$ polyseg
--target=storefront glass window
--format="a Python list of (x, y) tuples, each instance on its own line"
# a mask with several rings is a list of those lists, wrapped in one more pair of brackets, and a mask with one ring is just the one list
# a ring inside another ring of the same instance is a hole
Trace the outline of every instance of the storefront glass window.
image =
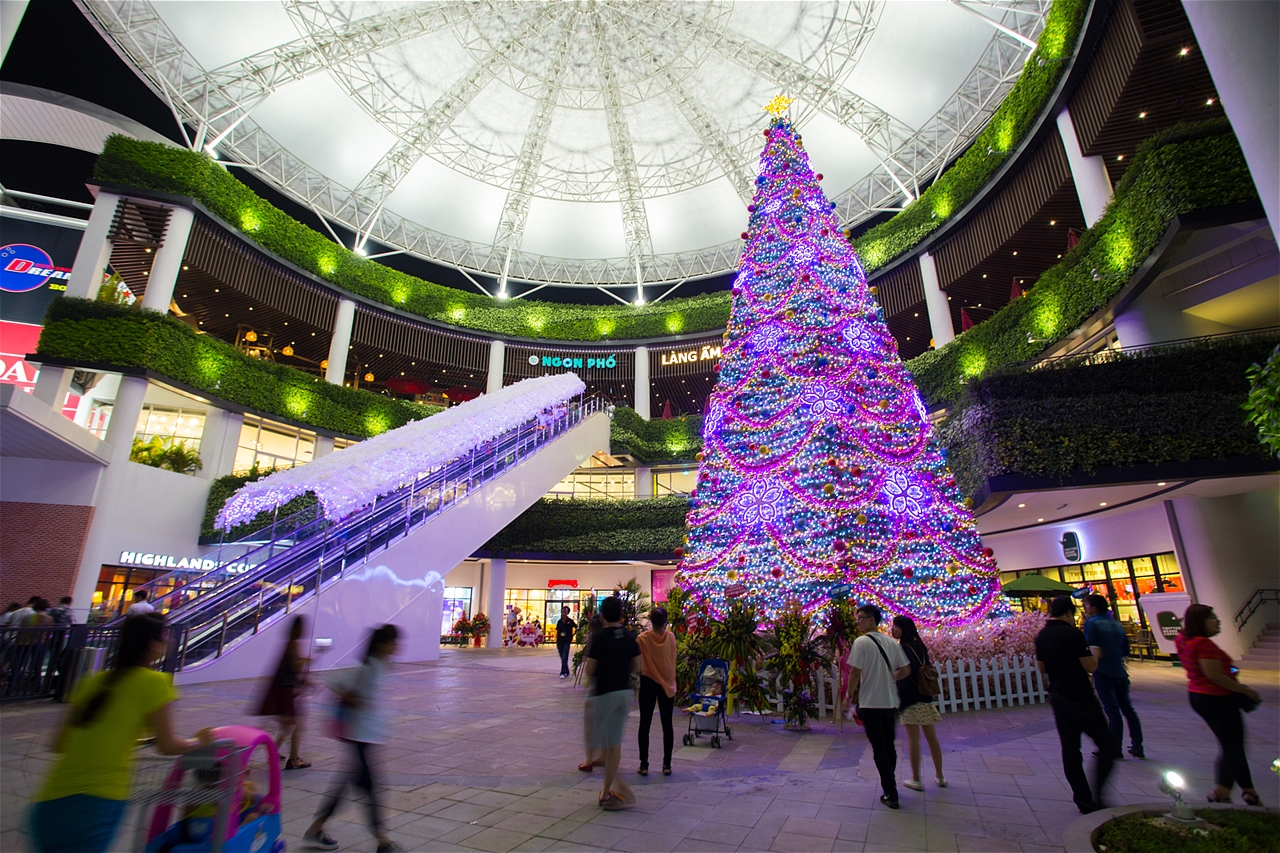
[(677, 495), (688, 495), (695, 486), (697, 481), (697, 470), (692, 468), (687, 470), (667, 471), (659, 471), (654, 473), (654, 488), (653, 492), (654, 496)]
[(1158, 591), (1169, 592), (1184, 592), (1185, 588), (1181, 579), (1180, 570), (1174, 553), (1156, 554), (1156, 562), (1161, 589)]
[[(590, 592), (567, 588), (547, 589), (507, 589), (503, 614), (490, 616), (491, 621), (497, 618), (504, 621), (504, 645), (513, 646), (555, 643), (554, 625), (560, 618), (562, 606), (570, 607), (570, 617), (578, 622), (585, 605), (590, 599)], [(513, 629), (509, 617), (512, 607), (518, 608)]]
[(140, 414), (135, 437), (144, 442), (149, 442), (152, 438), (173, 439), (175, 443), (180, 442), (192, 450), (199, 451), (204, 430), (206, 415), (205, 410), (170, 407), (145, 404)]
[(464, 615), (471, 618), (472, 588), (462, 587), (446, 587), (444, 592), (442, 624), (441, 635), (451, 634), (453, 624)]
[(91, 405), (86, 428), (101, 440), (105, 440), (114, 404), (94, 400)]
[(1083, 571), (1080, 565), (1069, 565), (1062, 567), (1062, 581), (1071, 584), (1078, 584), (1083, 582)]
[(1089, 563), (1082, 566), (1084, 579), (1085, 581), (1096, 582), (1105, 582), (1107, 579), (1105, 563)]
[(245, 416), (237, 451), (234, 472), (243, 473), (250, 471), (256, 461), (260, 470), (290, 468), (310, 462), (314, 458), (316, 433), (267, 420)]
[(578, 471), (567, 477), (548, 494), (549, 497), (578, 498), (608, 498), (631, 499), (635, 498), (635, 469), (615, 469), (613, 470)]
[(1154, 577), (1154, 570), (1151, 557), (1136, 557), (1130, 560), (1134, 576), (1139, 577)]

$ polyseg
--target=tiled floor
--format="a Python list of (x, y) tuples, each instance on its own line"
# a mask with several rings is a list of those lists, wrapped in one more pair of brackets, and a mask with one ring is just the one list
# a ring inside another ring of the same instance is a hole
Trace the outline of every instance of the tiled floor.
[[(564, 850), (680, 851), (1059, 851), (1064, 827), (1078, 816), (1062, 778), (1058, 744), (1047, 705), (948, 715), (939, 726), (949, 787), (917, 793), (902, 788), (902, 810), (893, 813), (878, 804), (878, 780), (866, 740), (855, 725), (815, 724), (811, 733), (796, 734), (755, 716), (732, 720), (734, 738), (719, 749), (680, 746), (685, 719), (678, 717), (673, 776), (659, 775), (661, 732), (655, 724), (654, 772), (644, 779), (635, 774), (634, 711), (622, 766), (639, 799), (635, 809), (603, 813), (595, 803), (601, 774), (580, 774), (582, 690), (558, 678), (554, 651), (447, 649), (433, 665), (396, 665), (388, 700), (393, 710), (393, 735), (377, 756), (387, 827), (405, 850), (557, 851)], [(1186, 704), (1184, 675), (1166, 664), (1133, 664), (1134, 701), (1144, 723), (1149, 760), (1118, 764), (1109, 795), (1111, 805), (1161, 800), (1155, 784), (1160, 770), (1173, 766), (1189, 778), (1190, 800), (1199, 800), (1209, 788), (1216, 742)], [(47, 741), (61, 714), (61, 707), (44, 702), (0, 707), (0, 851), (17, 853), (31, 849), (23, 828), (30, 793), (48, 771)], [(284, 774), (284, 828), (290, 849), (301, 849), (300, 834), (345, 761), (336, 742), (322, 736), (318, 705), (328, 700), (323, 690), (311, 698), (313, 729), (306, 737), (304, 756), (314, 761), (313, 769)], [(1268, 805), (1280, 803), (1280, 779), (1267, 768), (1280, 752), (1280, 694), (1276, 673), (1245, 673), (1246, 681), (1260, 688), (1267, 702), (1248, 719), (1248, 749), (1256, 784)], [(254, 721), (244, 715), (260, 685), (248, 681), (186, 688), (175, 713), (180, 733), (200, 726)], [(348, 802), (328, 826), (346, 850), (374, 850), (361, 807)], [(906, 766), (905, 735), (899, 732), (900, 769)], [(133, 835), (121, 833), (118, 849), (126, 849)]]

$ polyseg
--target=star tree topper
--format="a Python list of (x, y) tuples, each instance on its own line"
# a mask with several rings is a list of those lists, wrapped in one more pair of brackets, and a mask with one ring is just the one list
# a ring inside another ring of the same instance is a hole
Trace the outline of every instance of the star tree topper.
[(763, 107), (762, 111), (767, 112), (776, 117), (781, 118), (788, 110), (790, 105), (795, 99), (779, 94)]

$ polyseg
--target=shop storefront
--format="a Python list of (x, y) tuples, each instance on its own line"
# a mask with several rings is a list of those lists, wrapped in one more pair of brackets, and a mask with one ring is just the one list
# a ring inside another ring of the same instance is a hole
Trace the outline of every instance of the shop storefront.
[[(562, 608), (567, 606), (570, 610), (570, 618), (577, 622), (595, 596), (597, 609), (600, 603), (611, 591), (580, 590), (568, 585), (539, 589), (506, 589), (503, 613), (504, 625), (504, 638), (509, 644), (522, 645), (535, 645), (555, 642), (554, 626), (561, 616)], [(515, 620), (512, 631), (512, 616)]]
[[(1180, 570), (1173, 552), (1095, 562), (1002, 572), (1002, 582), (1006, 583), (1026, 574), (1037, 574), (1078, 587), (1089, 586), (1093, 592), (1107, 597), (1117, 617), (1122, 623), (1144, 629), (1149, 627), (1139, 604), (1142, 595), (1155, 592), (1183, 592), (1184, 588)], [(1014, 607), (1026, 610), (1043, 609), (1043, 601), (1038, 598), (1014, 599)]]
[(445, 587), (444, 591), (441, 636), (448, 636), (452, 631), (452, 627), (463, 615), (470, 619), (472, 612), (473, 589), (469, 587)]

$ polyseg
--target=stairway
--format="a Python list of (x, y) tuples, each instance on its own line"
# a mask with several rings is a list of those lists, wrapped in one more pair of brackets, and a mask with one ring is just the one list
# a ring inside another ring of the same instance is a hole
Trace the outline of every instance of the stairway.
[(1258, 669), (1273, 670), (1280, 669), (1280, 623), (1268, 623), (1256, 640), (1248, 653), (1241, 658), (1240, 665), (1242, 669)]

